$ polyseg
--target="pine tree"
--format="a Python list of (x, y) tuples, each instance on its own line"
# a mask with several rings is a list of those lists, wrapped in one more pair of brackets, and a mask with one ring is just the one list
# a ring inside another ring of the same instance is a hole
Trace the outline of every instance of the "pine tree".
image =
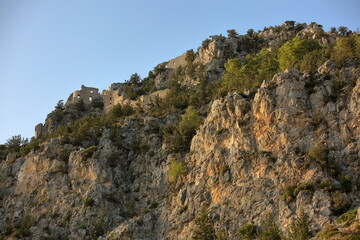
[(263, 229), (257, 233), (257, 239), (260, 240), (281, 240), (281, 232), (279, 228), (276, 224), (274, 220), (272, 215), (268, 214), (265, 219), (262, 223), (262, 227)]
[(215, 230), (212, 222), (208, 215), (208, 213), (205, 207), (203, 207), (200, 211), (198, 216), (195, 219), (196, 229), (195, 227), (194, 233), (192, 237), (193, 240), (215, 240), (216, 238)]
[(303, 208), (300, 212), (299, 216), (296, 219), (292, 224), (290, 228), (289, 239), (290, 240), (305, 240), (310, 239), (311, 235), (310, 226), (310, 222), (307, 215), (304, 211)]

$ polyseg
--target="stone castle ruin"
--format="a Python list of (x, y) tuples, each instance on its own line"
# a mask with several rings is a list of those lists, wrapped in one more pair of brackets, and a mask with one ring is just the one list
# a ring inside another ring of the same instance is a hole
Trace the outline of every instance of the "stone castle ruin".
[(147, 95), (143, 95), (138, 98), (138, 100), (132, 100), (127, 97), (122, 91), (123, 83), (113, 83), (107, 90), (103, 90), (100, 95), (98, 88), (87, 87), (83, 85), (81, 86), (81, 90), (74, 91), (69, 97), (65, 105), (65, 106), (69, 106), (70, 104), (74, 104), (81, 100), (87, 105), (91, 104), (93, 100), (101, 98), (104, 104), (104, 111), (107, 112), (114, 106), (118, 104), (122, 105), (129, 104), (134, 107), (140, 103), (143, 107), (149, 104), (157, 98), (164, 98), (167, 94), (169, 90), (167, 89), (157, 91)]
[(100, 93), (99, 95), (99, 91), (97, 88), (87, 87), (83, 85), (81, 86), (81, 90), (74, 91), (69, 97), (66, 103), (66, 104), (75, 103), (76, 103), (81, 100), (86, 104), (90, 104), (93, 100), (101, 97)]
[[(168, 94), (168, 89), (159, 90), (150, 94), (140, 96), (137, 100), (133, 100), (129, 99), (127, 95), (122, 91), (124, 84), (122, 83), (112, 83), (107, 90), (103, 90), (100, 95), (98, 88), (89, 87), (82, 85), (80, 90), (74, 91), (68, 98), (66, 102), (65, 106), (69, 106), (71, 104), (75, 104), (81, 100), (87, 105), (91, 104), (92, 101), (96, 99), (102, 99), (104, 106), (104, 111), (107, 112), (114, 106), (118, 104), (124, 105), (129, 104), (134, 107), (140, 103), (143, 107), (149, 104), (157, 98), (163, 98)], [(185, 53), (175, 58), (170, 60), (166, 63), (165, 67), (170, 69), (174, 69), (181, 65), (186, 65), (186, 53)]]

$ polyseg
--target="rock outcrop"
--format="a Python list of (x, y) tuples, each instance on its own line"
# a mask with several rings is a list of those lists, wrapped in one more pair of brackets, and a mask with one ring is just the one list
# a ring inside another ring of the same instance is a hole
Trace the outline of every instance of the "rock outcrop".
[[(227, 232), (230, 239), (237, 239), (238, 228), (249, 222), (260, 226), (266, 215), (271, 214), (282, 231), (286, 233), (300, 212), (304, 211), (308, 216), (313, 235), (332, 224), (343, 212), (360, 206), (360, 67), (355, 65), (339, 68), (329, 59), (314, 74), (302, 73), (295, 69), (288, 69), (263, 82), (261, 86), (254, 94), (245, 94), (234, 91), (212, 101), (200, 110), (206, 113), (203, 122), (192, 139), (189, 151), (174, 153), (169, 143), (172, 138), (166, 135), (178, 121), (180, 115), (176, 112), (160, 118), (144, 112), (114, 120), (98, 127), (89, 127), (84, 136), (97, 136), (95, 139), (75, 144), (61, 135), (54, 135), (61, 125), (70, 135), (74, 129), (66, 129), (68, 124), (85, 116), (103, 116), (102, 121), (108, 117), (100, 108), (80, 109), (76, 106), (50, 113), (44, 125), (36, 126), (37, 138), (44, 137), (39, 147), (21, 156), (10, 154), (0, 164), (0, 239), (121, 239), (128, 240), (159, 239), (180, 240), (191, 239), (196, 226), (195, 219), (201, 208), (206, 207), (215, 229)], [(187, 75), (183, 84), (194, 88), (204, 74), (210, 83), (218, 81), (223, 71), (224, 62), (231, 57), (243, 58), (249, 51), (246, 46), (251, 40), (250, 36), (229, 38), (218, 36), (211, 39), (206, 47), (200, 48), (193, 62), (193, 75)], [(290, 22), (280, 27), (266, 29), (256, 35), (270, 47), (298, 36), (326, 42), (332, 41), (317, 24), (295, 26)], [(153, 77), (157, 89), (164, 88), (176, 72), (176, 68), (165, 68)], [(102, 95), (110, 102), (119, 97), (123, 84), (113, 84)], [(136, 100), (149, 103), (153, 98), (164, 98), (169, 90), (160, 90), (150, 94), (141, 96)], [(168, 177), (175, 159), (182, 163), (183, 172), (172, 181)], [(359, 224), (360, 212), (354, 211), (353, 229)], [(177, 60), (185, 64), (183, 56)]]

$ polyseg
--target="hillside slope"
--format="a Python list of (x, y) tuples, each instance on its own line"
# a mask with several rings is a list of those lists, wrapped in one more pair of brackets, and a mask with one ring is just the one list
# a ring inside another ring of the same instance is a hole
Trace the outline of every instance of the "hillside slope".
[[(15, 152), (8, 150), (6, 160), (0, 161), (0, 239), (195, 239), (201, 224), (199, 216), (206, 211), (205, 217), (210, 223), (209, 237), (196, 239), (215, 239), (213, 227), (219, 239), (245, 239), (245, 234), (260, 239), (261, 232), (266, 230), (264, 220), (270, 215), (283, 234), (293, 240), (294, 224), (303, 211), (306, 215), (310, 232), (308, 238), (327, 239), (356, 239), (359, 235), (360, 214), (353, 210), (341, 224), (335, 222), (341, 214), (360, 206), (360, 71), (356, 45), (354, 55), (334, 55), (342, 39), (360, 43), (358, 36), (351, 33), (341, 36), (341, 32), (325, 33), (318, 24), (296, 24), (288, 22), (280, 26), (267, 28), (257, 33), (250, 31), (241, 37), (231, 31), (228, 37), (214, 36), (209, 40), (205, 40), (197, 52), (187, 51), (184, 64), (171, 69), (160, 63), (146, 78), (139, 81), (132, 77), (127, 83), (116, 85), (116, 91), (129, 100), (120, 105), (116, 105), (108, 112), (104, 112), (99, 101), (87, 105), (80, 102), (64, 106), (60, 104), (47, 118), (40, 134)], [(253, 74), (250, 68), (264, 49), (278, 52), (272, 56), (276, 65), (287, 42), (313, 39), (324, 51), (324, 57), (313, 59), (305, 54), (320, 50), (315, 48), (301, 56), (300, 70), (307, 68), (306, 62), (314, 64), (309, 71), (300, 71), (294, 68), (281, 69), (281, 60), (274, 76), (272, 68), (267, 72)], [(139, 104), (140, 96), (168, 88), (168, 94), (145, 105)], [(231, 62), (242, 61), (233, 72), (230, 66)], [(244, 78), (249, 71), (254, 78)], [(250, 70), (244, 71), (242, 66), (247, 66)], [(251, 230), (251, 226), (257, 229), (257, 233)], [(257, 78), (261, 82), (253, 84)]]

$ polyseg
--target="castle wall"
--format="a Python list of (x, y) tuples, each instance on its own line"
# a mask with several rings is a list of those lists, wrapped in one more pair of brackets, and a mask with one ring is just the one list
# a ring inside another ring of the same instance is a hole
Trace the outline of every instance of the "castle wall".
[(83, 85), (81, 87), (81, 90), (74, 91), (69, 97), (66, 103), (67, 106), (67, 104), (76, 103), (81, 100), (86, 104), (90, 104), (93, 100), (101, 97), (101, 96), (98, 89), (97, 88), (87, 87)]
[(182, 54), (182, 55), (168, 61), (168, 63), (166, 65), (167, 68), (169, 68), (173, 69), (181, 65), (183, 66), (186, 65), (186, 59), (185, 61), (186, 55), (186, 53)]
[(114, 106), (118, 104), (124, 104), (124, 102), (125, 98), (121, 95), (119, 95), (119, 91), (117, 90), (106, 90), (108, 91), (103, 91), (103, 97), (104, 107), (104, 111), (107, 112)]
[(149, 95), (144, 95), (140, 97), (140, 100), (143, 105), (146, 105), (151, 103), (151, 101), (153, 101), (158, 97), (162, 99), (163, 98), (168, 94), (169, 90), (170, 89), (163, 89), (165, 90), (160, 90), (152, 93)]
[(74, 91), (69, 97), (65, 105), (76, 103), (82, 99), (85, 104), (91, 104), (92, 100), (99, 98), (102, 98), (104, 105), (104, 111), (106, 112), (110, 111), (112, 107), (118, 104), (124, 105), (129, 104), (134, 108), (139, 103), (144, 106), (149, 104), (153, 101), (158, 97), (163, 98), (169, 93), (169, 89), (160, 90), (152, 93), (148, 95), (144, 95), (140, 96), (138, 100), (129, 100), (126, 96), (120, 95), (118, 88), (110, 88), (107, 90), (103, 90), (101, 95), (97, 88), (93, 88), (82, 85), (80, 90)]

